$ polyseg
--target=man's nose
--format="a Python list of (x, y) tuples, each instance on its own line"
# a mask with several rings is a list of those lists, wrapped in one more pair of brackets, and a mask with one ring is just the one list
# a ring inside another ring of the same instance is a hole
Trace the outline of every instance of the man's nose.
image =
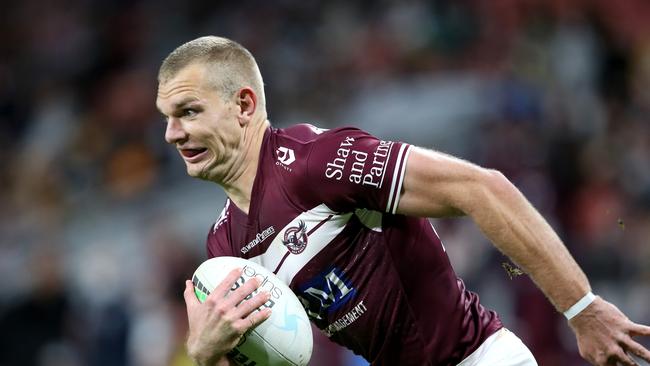
[(176, 144), (183, 141), (187, 139), (187, 134), (182, 125), (181, 121), (177, 118), (172, 117), (168, 119), (165, 134), (165, 141), (171, 144)]

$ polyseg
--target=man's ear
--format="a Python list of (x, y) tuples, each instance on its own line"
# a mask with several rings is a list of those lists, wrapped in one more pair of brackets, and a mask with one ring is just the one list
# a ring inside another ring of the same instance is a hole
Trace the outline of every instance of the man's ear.
[(238, 117), (240, 125), (244, 125), (249, 123), (252, 119), (257, 107), (257, 97), (255, 93), (252, 89), (248, 87), (244, 87), (238, 91), (237, 96), (236, 102), (239, 107), (239, 113)]

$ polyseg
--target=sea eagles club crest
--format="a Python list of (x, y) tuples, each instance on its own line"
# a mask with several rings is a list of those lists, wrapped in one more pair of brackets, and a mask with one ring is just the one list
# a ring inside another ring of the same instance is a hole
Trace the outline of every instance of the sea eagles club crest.
[(283, 243), (292, 254), (298, 254), (302, 253), (305, 249), (307, 245), (308, 239), (306, 232), (306, 224), (301, 219), (297, 227), (291, 227), (287, 229), (284, 234)]

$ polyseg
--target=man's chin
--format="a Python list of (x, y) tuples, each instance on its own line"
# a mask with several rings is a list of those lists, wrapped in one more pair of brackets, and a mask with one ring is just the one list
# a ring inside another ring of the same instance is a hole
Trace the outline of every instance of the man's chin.
[(187, 169), (187, 173), (189, 176), (203, 180), (211, 181), (212, 179), (211, 178), (210, 171), (206, 169), (202, 169), (198, 167), (194, 166), (189, 166), (188, 164)]

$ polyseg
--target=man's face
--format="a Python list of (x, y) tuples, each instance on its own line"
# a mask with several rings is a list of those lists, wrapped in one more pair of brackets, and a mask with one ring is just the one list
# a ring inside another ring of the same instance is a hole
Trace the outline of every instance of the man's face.
[(159, 85), (156, 105), (167, 120), (165, 138), (168, 143), (175, 145), (186, 165), (188, 174), (194, 177), (219, 182), (224, 178), (233, 162), (233, 157), (238, 151), (242, 130), (238, 122), (237, 116), (238, 106), (232, 101), (223, 99), (215, 89), (211, 87), (205, 74), (205, 66), (198, 64), (191, 64), (180, 71), (171, 79)]

